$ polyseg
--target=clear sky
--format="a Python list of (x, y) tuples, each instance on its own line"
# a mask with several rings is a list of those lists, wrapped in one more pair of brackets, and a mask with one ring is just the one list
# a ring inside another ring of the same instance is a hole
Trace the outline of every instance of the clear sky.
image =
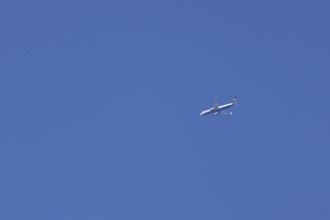
[[(0, 220), (32, 219), (37, 220), (136, 220), (201, 220), (293, 220), (330, 220), (330, 113), (329, 94), (330, 26), (329, 1), (295, 1), (291, 0), (269, 1), (204, 1), (184, 0), (154, 1), (150, 0), (82, 1), (13, 1), (0, 2)], [(233, 96), (238, 95), (239, 105), (235, 107), (233, 116), (199, 116), (200, 112), (212, 106), (213, 95), (218, 95), (220, 103), (227, 103)]]

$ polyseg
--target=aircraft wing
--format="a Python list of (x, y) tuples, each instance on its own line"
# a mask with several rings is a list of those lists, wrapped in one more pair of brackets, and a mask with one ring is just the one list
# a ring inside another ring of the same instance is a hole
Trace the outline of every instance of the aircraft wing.
[(214, 98), (214, 107), (216, 110), (219, 106), (218, 100), (216, 95)]

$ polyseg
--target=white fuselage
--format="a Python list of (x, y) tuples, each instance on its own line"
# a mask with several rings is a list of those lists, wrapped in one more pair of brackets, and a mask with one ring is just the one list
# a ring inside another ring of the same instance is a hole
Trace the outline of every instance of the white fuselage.
[(199, 114), (201, 115), (205, 115), (213, 113), (216, 115), (222, 113), (220, 112), (231, 107), (236, 104), (234, 103), (229, 103), (227, 104), (216, 107), (211, 108), (204, 111)]

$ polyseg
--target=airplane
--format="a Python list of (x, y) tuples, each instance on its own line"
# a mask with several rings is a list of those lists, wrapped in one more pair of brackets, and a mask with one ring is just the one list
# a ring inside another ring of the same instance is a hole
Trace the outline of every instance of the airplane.
[(202, 115), (200, 116), (209, 114), (220, 115), (218, 114), (227, 115), (232, 115), (232, 112), (226, 113), (228, 112), (222, 111), (224, 110), (232, 107), (237, 104), (237, 97), (235, 96), (230, 103), (219, 106), (217, 99), (215, 96), (214, 107), (203, 111), (199, 114)]

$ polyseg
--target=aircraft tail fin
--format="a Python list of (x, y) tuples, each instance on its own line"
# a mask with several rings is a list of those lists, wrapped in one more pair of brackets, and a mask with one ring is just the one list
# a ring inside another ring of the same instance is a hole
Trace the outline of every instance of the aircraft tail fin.
[(237, 104), (237, 96), (235, 96), (232, 100), (233, 103), (236, 104)]

